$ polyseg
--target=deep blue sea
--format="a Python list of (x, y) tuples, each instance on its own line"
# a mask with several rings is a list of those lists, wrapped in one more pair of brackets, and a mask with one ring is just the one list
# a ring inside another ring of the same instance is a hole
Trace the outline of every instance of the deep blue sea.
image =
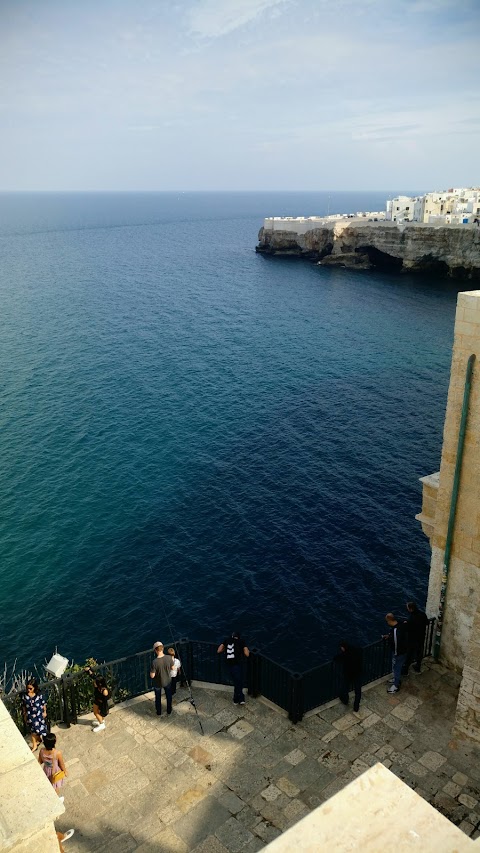
[(90, 655), (109, 660), (169, 639), (168, 619), (175, 635), (220, 641), (226, 631), (238, 625), (249, 642), (279, 660), (310, 666), (330, 656), (342, 635), (366, 642), (378, 637), (386, 610), (403, 611), (406, 598), (425, 603), (430, 547), (413, 515), (422, 507), (419, 477), (439, 468), (457, 289), (456, 283), (422, 277), (322, 268), (301, 260), (259, 257), (254, 250), (263, 216), (383, 209), (387, 193), (356, 193), (4, 194), (0, 196), (0, 456), (0, 509), (1, 635), (0, 662), (40, 663), (55, 650), (80, 662)]

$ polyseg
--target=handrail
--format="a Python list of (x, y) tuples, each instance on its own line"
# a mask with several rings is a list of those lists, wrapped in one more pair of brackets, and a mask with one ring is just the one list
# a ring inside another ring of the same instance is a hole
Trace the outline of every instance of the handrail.
[[(250, 696), (263, 695), (288, 712), (291, 721), (297, 723), (303, 718), (304, 713), (337, 697), (339, 690), (338, 668), (333, 660), (328, 660), (301, 673), (297, 673), (253, 648), (246, 662), (246, 682)], [(62, 723), (68, 726), (77, 722), (78, 715), (90, 710), (93, 696), (90, 680), (82, 669), (39, 684), (40, 689), (46, 696), (50, 724)], [(104, 673), (111, 689), (113, 701), (118, 702), (143, 694), (150, 688), (146, 661), (154, 655), (150, 649), (98, 665), (98, 671)], [(216, 643), (183, 638), (171, 643), (179, 649), (182, 662), (182, 668), (189, 681), (195, 679), (209, 683), (231, 684), (230, 672), (223, 657), (216, 654)], [(382, 639), (362, 647), (364, 664), (362, 683), (367, 684), (387, 674), (390, 667), (389, 649)], [(22, 691), (15, 690), (3, 697), (4, 703), (20, 729), (24, 730), (21, 708)], [(430, 619), (425, 637), (425, 655), (431, 654), (434, 619)]]

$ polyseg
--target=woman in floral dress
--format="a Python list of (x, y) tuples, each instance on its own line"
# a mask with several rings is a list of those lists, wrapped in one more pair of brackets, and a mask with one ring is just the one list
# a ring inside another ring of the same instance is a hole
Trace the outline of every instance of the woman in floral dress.
[(44, 736), (43, 741), (43, 746), (39, 753), (38, 761), (41, 764), (46, 775), (51, 782), (57, 794), (63, 803), (64, 798), (61, 795), (61, 789), (64, 783), (64, 777), (54, 782), (54, 775), (60, 771), (63, 771), (65, 777), (68, 775), (61, 751), (56, 749), (56, 735), (51, 733)]
[(47, 725), (46, 721), (47, 713), (45, 700), (39, 690), (38, 684), (33, 678), (26, 683), (26, 691), (23, 700), (23, 714), (25, 722), (31, 732), (32, 738), (32, 751), (36, 750), (41, 742), (43, 736), (47, 734)]

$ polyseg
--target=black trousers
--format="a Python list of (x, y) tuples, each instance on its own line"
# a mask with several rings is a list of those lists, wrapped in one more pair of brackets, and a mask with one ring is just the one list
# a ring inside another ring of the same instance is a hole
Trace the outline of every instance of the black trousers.
[(339, 698), (344, 704), (348, 704), (349, 698), (349, 691), (353, 688), (355, 692), (354, 706), (353, 707), (354, 711), (358, 711), (361, 699), (362, 676), (360, 674), (350, 678), (344, 675), (342, 677)]
[(403, 674), (408, 674), (409, 667), (415, 661), (414, 669), (419, 673), (421, 666), (421, 662), (424, 655), (425, 636), (411, 641), (408, 646), (407, 656), (403, 670)]

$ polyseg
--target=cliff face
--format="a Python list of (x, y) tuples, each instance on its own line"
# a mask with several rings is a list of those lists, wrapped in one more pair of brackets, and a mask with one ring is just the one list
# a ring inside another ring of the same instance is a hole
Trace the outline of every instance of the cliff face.
[(480, 229), (476, 226), (433, 226), (422, 224), (373, 223), (360, 221), (342, 220), (324, 227), (312, 229), (303, 234), (287, 231), (260, 229), (257, 251), (266, 254), (285, 254), (305, 257), (319, 261), (323, 265), (339, 265), (351, 268), (377, 268), (434, 272), (459, 278), (480, 280)]
[(334, 243), (333, 227), (315, 228), (303, 234), (279, 230), (267, 231), (262, 227), (258, 234), (259, 243), (255, 251), (265, 254), (274, 255), (290, 255), (306, 257), (311, 259), (318, 260), (332, 252)]

